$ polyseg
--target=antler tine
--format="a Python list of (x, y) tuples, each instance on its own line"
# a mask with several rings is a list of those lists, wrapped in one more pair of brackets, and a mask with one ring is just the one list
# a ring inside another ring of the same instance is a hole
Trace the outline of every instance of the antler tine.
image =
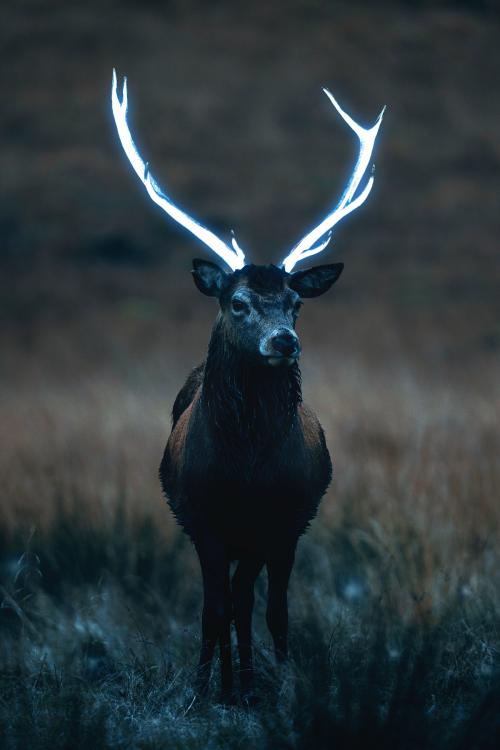
[(160, 187), (149, 171), (149, 163), (145, 163), (139, 153), (130, 132), (127, 120), (128, 97), (127, 92), (127, 78), (124, 76), (121, 103), (118, 97), (116, 69), (113, 69), (112, 88), (112, 110), (117, 130), (122, 147), (134, 170), (144, 185), (151, 199), (165, 211), (169, 216), (199, 239), (221, 258), (233, 271), (243, 267), (245, 257), (241, 249), (234, 240), (232, 248), (211, 231), (190, 216), (172, 202), (168, 196), (163, 193)]
[[(373, 170), (362, 192), (355, 199), (354, 197), (362, 180), (368, 169), (375, 142), (385, 110), (385, 106), (371, 128), (365, 129), (353, 120), (348, 113), (344, 111), (328, 89), (324, 88), (323, 90), (337, 111), (358, 137), (360, 146), (358, 158), (348, 183), (340, 200), (334, 210), (296, 245), (282, 263), (285, 270), (289, 273), (300, 260), (320, 252), (327, 246), (331, 239), (333, 227), (347, 215), (363, 204), (370, 192), (374, 181)], [(326, 234), (326, 239), (321, 241)]]

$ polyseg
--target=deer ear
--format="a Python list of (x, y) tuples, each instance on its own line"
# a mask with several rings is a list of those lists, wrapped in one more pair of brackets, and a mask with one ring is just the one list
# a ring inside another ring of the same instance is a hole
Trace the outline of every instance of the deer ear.
[(344, 267), (344, 263), (333, 263), (335, 264), (322, 265), (299, 271), (292, 273), (287, 285), (299, 294), (302, 298), (310, 298), (319, 296), (326, 292), (335, 282), (339, 277)]
[(193, 262), (192, 276), (197, 287), (204, 295), (210, 296), (219, 297), (224, 286), (228, 274), (224, 271), (215, 263), (208, 261), (199, 259), (195, 259)]

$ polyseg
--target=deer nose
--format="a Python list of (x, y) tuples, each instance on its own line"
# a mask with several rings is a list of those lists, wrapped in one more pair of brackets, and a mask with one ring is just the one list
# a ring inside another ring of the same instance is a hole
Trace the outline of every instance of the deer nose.
[(298, 355), (299, 351), (299, 346), (298, 337), (291, 331), (282, 331), (272, 337), (271, 342), (274, 351), (284, 357), (294, 357)]

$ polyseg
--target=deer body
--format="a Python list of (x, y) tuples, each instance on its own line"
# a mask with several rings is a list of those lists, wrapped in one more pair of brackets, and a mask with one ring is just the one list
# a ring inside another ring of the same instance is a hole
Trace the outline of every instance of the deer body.
[[(234, 615), (240, 656), (240, 680), (243, 691), (248, 694), (252, 686), (251, 627), (254, 582), (262, 567), (267, 566), (269, 585), (267, 620), (274, 640), (277, 658), (284, 659), (287, 651), (287, 590), (298, 538), (308, 526), (331, 479), (331, 463), (321, 426), (315, 416), (302, 404), (300, 374), (297, 361), (299, 346), (294, 329), (298, 293), (287, 286), (291, 275), (274, 267), (248, 267), (230, 276), (217, 269), (223, 290), (216, 293), (222, 306), (212, 333), (206, 362), (192, 372), (176, 400), (173, 411), (173, 426), (160, 469), (161, 482), (176, 518), (193, 541), (199, 557), (204, 583), (203, 627), (198, 686), (200, 690), (206, 690), (215, 643), (220, 642), (223, 696), (231, 695), (232, 683), (229, 630)], [(197, 261), (194, 273), (213, 272), (214, 265)], [(231, 306), (244, 294), (247, 310), (234, 312)], [(341, 263), (328, 273), (328, 287), (340, 273)], [(239, 561), (235, 574), (230, 582), (230, 562)]]
[[(294, 537), (302, 533), (313, 516), (331, 478), (331, 465), (321, 426), (312, 412), (302, 405), (298, 365), (261, 372), (248, 372), (242, 363), (234, 364), (215, 384), (210, 359), (192, 374), (178, 396), (174, 407), (172, 431), (161, 467), (161, 479), (171, 507), (178, 521), (193, 541), (209, 525), (216, 526), (227, 545), (233, 560), (263, 544), (267, 538), (272, 546), (280, 536)], [(214, 402), (209, 394), (215, 390), (217, 394)]]
[[(294, 246), (279, 266), (245, 265), (245, 255), (233, 235), (230, 245), (181, 209), (162, 190), (135, 146), (127, 121), (128, 97), (125, 78), (120, 99), (114, 70), (111, 101), (118, 134), (127, 158), (154, 203), (221, 258), (232, 274), (207, 261), (194, 260), (193, 278), (200, 291), (219, 300), (220, 307), (205, 362), (192, 372), (173, 405), (173, 426), (160, 469), (162, 485), (176, 518), (193, 541), (200, 560), (204, 590), (201, 648), (197, 688), (206, 691), (215, 645), (220, 642), (222, 691), (227, 698), (232, 692), (230, 629), (233, 614), (238, 638), (241, 686), (247, 695), (252, 687), (251, 624), (254, 582), (264, 565), (268, 573), (267, 619), (279, 661), (287, 654), (287, 590), (298, 538), (308, 526), (331, 479), (331, 463), (321, 426), (313, 413), (302, 404), (298, 359), (301, 352), (295, 326), (301, 299), (318, 296), (328, 290), (341, 273), (343, 265), (338, 263), (292, 272), (297, 263), (326, 249), (336, 224), (366, 201), (374, 182), (373, 169), (360, 190), (369, 166), (383, 111), (371, 128), (363, 128), (346, 113), (327, 89), (323, 89), (334, 107), (359, 139), (359, 154), (348, 184), (335, 208)], [(238, 567), (230, 580), (230, 562), (237, 559)]]

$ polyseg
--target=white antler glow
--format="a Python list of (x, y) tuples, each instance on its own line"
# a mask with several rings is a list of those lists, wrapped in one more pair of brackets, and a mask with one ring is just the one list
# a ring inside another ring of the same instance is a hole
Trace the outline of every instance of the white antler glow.
[(199, 239), (221, 258), (233, 271), (243, 267), (245, 263), (242, 251), (234, 239), (232, 248), (223, 241), (212, 232), (187, 214), (170, 200), (163, 192), (149, 171), (149, 165), (143, 161), (134, 143), (127, 121), (127, 109), (128, 105), (127, 88), (127, 79), (124, 77), (121, 103), (118, 97), (116, 71), (113, 69), (112, 92), (112, 110), (119, 137), (123, 148), (134, 170), (144, 185), (151, 199), (158, 205), (172, 218)]
[(362, 179), (368, 169), (375, 142), (382, 120), (385, 109), (384, 107), (374, 125), (368, 129), (363, 128), (350, 117), (340, 106), (329, 90), (323, 89), (333, 105), (345, 121), (358, 136), (360, 145), (359, 155), (350, 179), (340, 201), (331, 213), (296, 245), (281, 264), (287, 272), (291, 272), (298, 261), (320, 252), (327, 246), (330, 241), (333, 227), (347, 215), (363, 204), (370, 192), (374, 181), (373, 173), (369, 178), (365, 186), (356, 198), (354, 197)]

